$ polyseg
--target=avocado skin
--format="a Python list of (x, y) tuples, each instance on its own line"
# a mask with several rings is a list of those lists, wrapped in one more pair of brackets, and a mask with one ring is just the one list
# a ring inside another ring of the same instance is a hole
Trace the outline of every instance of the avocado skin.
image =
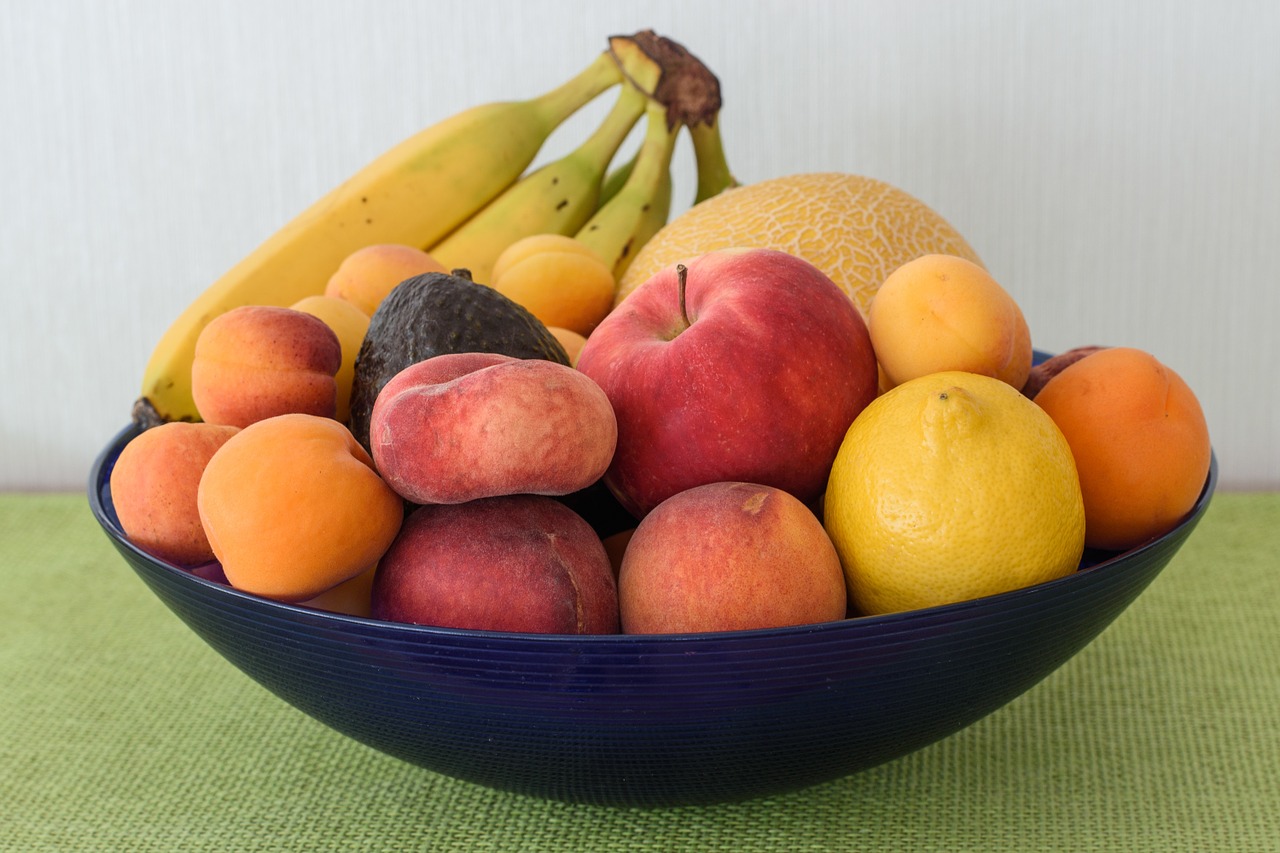
[(375, 311), (356, 359), (350, 405), (350, 431), (368, 452), (371, 411), (378, 394), (390, 379), (406, 367), (437, 355), (465, 352), (491, 352), (524, 359), (543, 359), (570, 366), (569, 357), (560, 342), (526, 309), (490, 287), (472, 282), (461, 270), (453, 274), (429, 273), (409, 278), (397, 285)]

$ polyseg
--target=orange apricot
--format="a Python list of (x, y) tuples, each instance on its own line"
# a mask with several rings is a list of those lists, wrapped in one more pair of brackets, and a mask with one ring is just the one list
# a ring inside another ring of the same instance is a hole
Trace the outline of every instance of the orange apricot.
[(1086, 546), (1108, 550), (1126, 550), (1168, 532), (1190, 511), (1202, 490), (1210, 467), (1211, 447), (1206, 421), (1197, 397), (1179, 375), (1147, 352), (1129, 347), (1110, 347), (1094, 352), (1066, 367), (1044, 385), (1033, 400), (1051, 416), (1066, 438), (1075, 458), (1085, 505)]
[(338, 337), (341, 348), (341, 364), (335, 378), (337, 389), (335, 419), (345, 423), (350, 419), (350, 400), (354, 374), (354, 364), (371, 319), (350, 301), (331, 296), (315, 295), (303, 299), (289, 307), (313, 315), (325, 322)]
[(490, 282), (496, 282), (511, 268), (533, 256), (546, 253), (575, 254), (603, 262), (600, 256), (583, 242), (574, 237), (555, 233), (541, 233), (524, 237), (511, 244), (499, 254), (494, 263), (490, 277)]
[(617, 578), (626, 549), (635, 532), (635, 528), (629, 528), (601, 539), (609, 558), (615, 578)]
[(323, 294), (348, 300), (367, 315), (372, 316), (383, 299), (402, 281), (423, 274), (433, 272), (449, 272), (444, 265), (424, 251), (414, 246), (398, 244), (376, 244), (357, 250), (346, 257), (327, 283)]
[(578, 355), (586, 342), (586, 338), (577, 332), (562, 327), (548, 326), (548, 330), (561, 344), (569, 357), (571, 365), (576, 365)]
[(560, 327), (587, 336), (612, 308), (616, 284), (611, 269), (590, 249), (575, 238), (551, 234), (540, 234), (524, 238), (508, 247), (496, 260), (490, 284), (493, 288), (525, 308), (548, 327)]
[(377, 566), (375, 565), (352, 578), (337, 585), (311, 599), (299, 603), (303, 606), (335, 613), (368, 618), (371, 614), (372, 588)]
[(403, 516), (403, 501), (374, 470), (372, 460), (346, 427), (332, 419), (304, 414), (285, 414), (256, 422), (229, 439), (209, 461), (198, 488), (198, 508), (204, 530), (230, 584), (237, 589), (283, 601), (303, 602), (363, 573), (380, 559), (398, 532)]
[(154, 556), (185, 566), (192, 566), (212, 561), (215, 557), (202, 527), (197, 507), (197, 486), (209, 460), (226, 441), (238, 432), (237, 427), (202, 423), (170, 422), (148, 429), (130, 440), (119, 455), (110, 475), (112, 501), (122, 528), (131, 542)]
[(1054, 355), (1032, 368), (1026, 382), (1021, 389), (1024, 396), (1034, 399), (1047, 382), (1067, 367), (1083, 358), (1105, 347), (1097, 345), (1088, 345), (1074, 348)]
[(869, 306), (868, 328), (883, 377), (885, 390), (930, 373), (958, 370), (997, 378), (1021, 390), (1031, 369), (1033, 353), (1028, 325), (1017, 303), (983, 267), (961, 256), (933, 254), (919, 257), (895, 269), (880, 286)]

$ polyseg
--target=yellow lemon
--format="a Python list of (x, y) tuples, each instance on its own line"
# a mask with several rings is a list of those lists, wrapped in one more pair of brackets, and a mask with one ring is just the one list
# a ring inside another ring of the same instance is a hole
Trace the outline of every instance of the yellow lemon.
[(867, 615), (919, 609), (1001, 593), (1065, 576), (1077, 568), (1084, 548), (1084, 504), (1073, 456), (1064, 436), (1047, 414), (1006, 382), (976, 374), (949, 370), (913, 379), (879, 396), (851, 425), (834, 462), (824, 502), (824, 524), (838, 551), (856, 613)]
[(946, 252), (980, 264), (979, 257), (965, 240), (942, 216), (902, 189), (872, 178), (833, 171), (781, 176), (725, 191), (689, 209), (665, 225), (642, 247), (620, 280), (615, 305), (658, 271), (712, 250), (736, 247), (771, 248), (799, 256), (820, 269), (849, 295), (865, 316), (874, 294), (892, 270), (921, 255)]

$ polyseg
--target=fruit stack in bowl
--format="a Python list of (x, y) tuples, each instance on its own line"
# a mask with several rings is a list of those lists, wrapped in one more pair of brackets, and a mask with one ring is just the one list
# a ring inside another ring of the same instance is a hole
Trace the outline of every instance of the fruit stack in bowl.
[[(109, 484), (121, 527), (138, 548), (254, 595), (376, 619), (454, 628), (558, 634), (682, 633), (779, 627), (930, 608), (1052, 581), (1077, 570), (1087, 550), (1124, 551), (1165, 534), (1187, 516), (1209, 477), (1211, 451), (1204, 415), (1187, 384), (1151, 354), (1126, 346), (1085, 346), (1033, 366), (1032, 333), (1017, 303), (943, 217), (899, 189), (865, 177), (832, 173), (792, 175), (740, 186), (725, 166), (717, 122), (719, 85), (699, 87), (696, 102), (673, 99), (660, 38), (619, 38), (581, 74), (539, 99), (472, 109), (394, 148), (263, 246), (193, 303), (156, 348), (136, 410), (145, 429), (119, 454)], [(522, 173), (554, 128), (581, 105), (616, 85), (615, 107), (581, 145), (545, 166)], [(669, 222), (671, 149), (680, 130), (690, 132), (698, 159), (698, 204)], [(614, 163), (624, 138), (644, 117), (647, 132), (633, 160)], [(677, 73), (710, 75), (684, 54)]]

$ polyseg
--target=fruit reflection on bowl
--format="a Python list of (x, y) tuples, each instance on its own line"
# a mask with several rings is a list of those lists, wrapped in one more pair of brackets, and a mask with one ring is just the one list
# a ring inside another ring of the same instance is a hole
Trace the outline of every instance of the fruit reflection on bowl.
[(1195, 527), (1210, 502), (1218, 476), (1216, 460), (1192, 513), (1166, 535), (1123, 554), (1087, 552), (1078, 572), (1061, 579), (996, 596), (923, 610), (780, 629), (677, 635), (542, 635), (469, 631), (384, 622), (269, 601), (149, 555), (125, 539), (109, 493), (112, 464), (137, 429), (128, 426), (109, 442), (94, 464), (87, 489), (91, 509), (114, 546), (149, 588), (185, 623), (231, 663), (300, 711), (371, 747), (437, 772), (492, 787), (556, 799), (618, 805), (659, 806), (735, 801), (786, 792), (844, 776), (905, 755), (964, 728), (1015, 698), (1063, 664), (1107, 626), (1167, 564)]

